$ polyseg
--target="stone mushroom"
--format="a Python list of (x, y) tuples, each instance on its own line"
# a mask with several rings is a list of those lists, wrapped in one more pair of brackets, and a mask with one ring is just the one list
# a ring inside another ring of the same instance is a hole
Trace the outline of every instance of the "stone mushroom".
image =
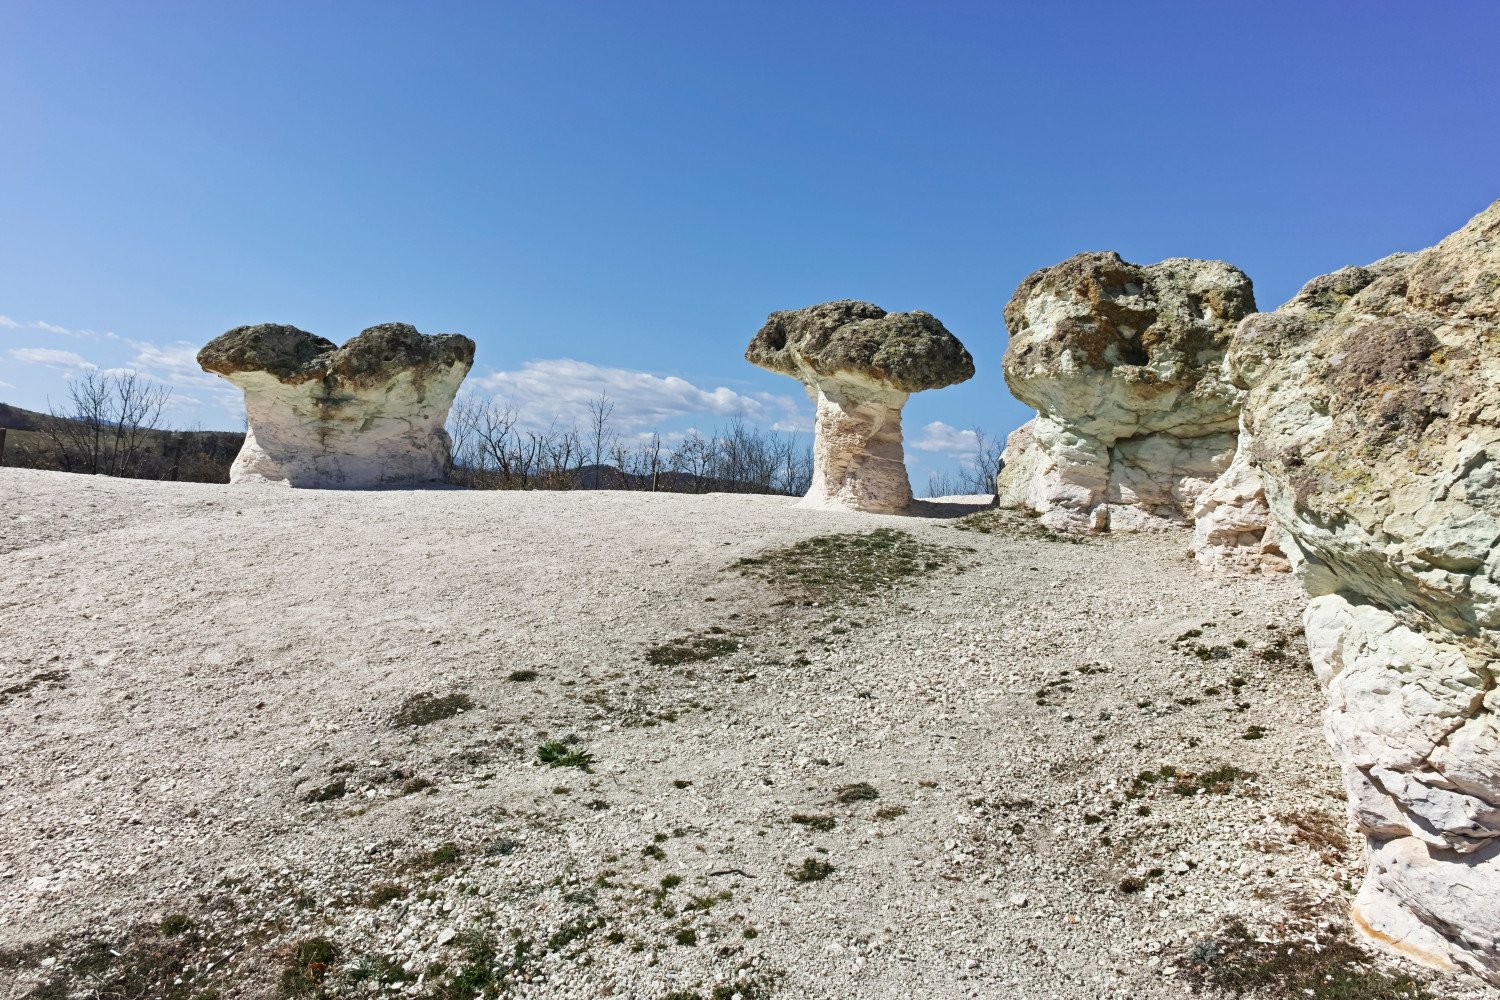
[(371, 327), (339, 348), (330, 341), (290, 325), (264, 324), (231, 329), (202, 348), (196, 358), (203, 369), (226, 378), (244, 391), (248, 425), (245, 442), (231, 469), (230, 483), (275, 482), (297, 487), (346, 488), (405, 486), (444, 480), (450, 460), (450, 442), (443, 425), (457, 390), (472, 365), (476, 345), (469, 338), (456, 334), (423, 335), (410, 325), (393, 323)]
[(974, 375), (970, 352), (933, 316), (925, 312), (891, 313), (864, 301), (843, 300), (772, 314), (748, 347), (745, 359), (760, 367), (799, 379), (816, 405), (813, 481), (802, 505), (880, 513), (903, 513), (913, 501), (902, 448), (901, 410), (910, 393), (961, 383)]
[(1142, 530), (1190, 523), (1195, 500), (1229, 465), (1235, 450), (1241, 392), (1222, 376), (1223, 359), (1236, 324), (1255, 309), (1250, 279), (1237, 268), (1219, 261), (1169, 259), (1147, 267), (1124, 261), (1115, 252), (1083, 253), (1026, 277), (1003, 313), (1010, 337), (1002, 367), (1012, 395), (1038, 410), (1029, 433), (1012, 439), (996, 491), (999, 503), (1035, 511), (1047, 527), (1062, 531)]

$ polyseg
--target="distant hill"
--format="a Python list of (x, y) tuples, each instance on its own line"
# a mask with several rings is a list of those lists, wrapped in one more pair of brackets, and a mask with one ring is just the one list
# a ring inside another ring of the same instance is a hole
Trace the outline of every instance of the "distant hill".
[[(244, 439), (243, 432), (191, 430), (182, 431), (164, 429), (144, 432), (138, 459), (130, 471), (129, 478), (171, 479), (176, 457), (177, 479), (181, 481), (228, 483), (229, 468)], [(78, 422), (0, 402), (0, 427), (6, 430), (6, 441), (0, 465), (82, 473), (92, 472), (87, 455), (82, 453), (68, 431), (79, 426)]]

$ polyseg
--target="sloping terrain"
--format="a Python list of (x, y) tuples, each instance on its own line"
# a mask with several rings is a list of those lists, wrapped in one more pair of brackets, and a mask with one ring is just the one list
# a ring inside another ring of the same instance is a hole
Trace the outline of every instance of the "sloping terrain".
[(798, 510), (784, 497), (618, 493), (422, 492), (348, 493), (137, 482), (0, 468), (0, 997), (234, 997), (399, 995), (430, 997), (1185, 997), (1205, 982), (1233, 985), (1266, 936), (1351, 959), (1328, 975), (1364, 977), (1372, 996), (1422, 996), (1415, 970), (1369, 964), (1340, 938), (1357, 850), (1345, 842), (1342, 792), (1318, 724), (1322, 700), (1300, 644), (1298, 588), (1284, 577), (1225, 583), (1198, 574), (1179, 534), (1064, 541), (1014, 516), (949, 503), (908, 519)]

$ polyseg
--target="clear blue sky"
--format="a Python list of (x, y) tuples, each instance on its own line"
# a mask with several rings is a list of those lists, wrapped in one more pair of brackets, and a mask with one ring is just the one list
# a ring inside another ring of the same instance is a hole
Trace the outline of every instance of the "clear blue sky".
[[(1006, 432), (1028, 416), (1002, 383), (1003, 305), (1025, 274), (1082, 250), (1113, 249), (1141, 263), (1178, 255), (1230, 260), (1252, 276), (1261, 308), (1275, 307), (1314, 274), (1433, 243), (1500, 195), (1500, 2), (1411, 2), (773, 3), (699, 2), (379, 3), (80, 3), (3, 0), (0, 24), (0, 399), (42, 409), (80, 363), (136, 367), (177, 386), (176, 423), (235, 427), (234, 398), (191, 365), (191, 350), (235, 324), (287, 321), (340, 342), (376, 321), (405, 320), (428, 332), (463, 332), (480, 344), (474, 382), (566, 416), (586, 394), (607, 387), (635, 426), (707, 426), (736, 408), (789, 427), (811, 412), (793, 382), (749, 367), (740, 354), (768, 312), (847, 296), (937, 314), (973, 351), (979, 374), (967, 385), (915, 397), (906, 411), (909, 443), (931, 422)], [(948, 460), (941, 452), (913, 450), (914, 478)]]

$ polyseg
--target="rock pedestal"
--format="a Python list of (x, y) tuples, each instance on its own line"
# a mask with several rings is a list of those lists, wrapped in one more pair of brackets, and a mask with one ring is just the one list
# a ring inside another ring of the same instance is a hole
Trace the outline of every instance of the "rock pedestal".
[(1174, 259), (1147, 266), (1128, 263), (1112, 253), (1084, 253), (1028, 276), (1008, 303), (1004, 318), (1011, 338), (1004, 359), (1005, 378), (1013, 394), (1039, 411), (1023, 450), (1010, 456), (996, 486), (999, 503), (1037, 512), (1046, 526), (1063, 531), (1141, 530), (1188, 524), (1199, 495), (1228, 467), (1234, 455), (1241, 392), (1222, 377), (1222, 361), (1235, 324), (1255, 309), (1251, 283), (1241, 271), (1223, 262)]
[(243, 389), (249, 426), (244, 444), (231, 469), (230, 483), (269, 482), (309, 488), (400, 487), (443, 481), (451, 458), (444, 424), (456, 391), (471, 367), (475, 351), (474, 341), (456, 334), (425, 336), (405, 324), (387, 324), (367, 329), (343, 346), (291, 326), (265, 324), (236, 328), (208, 343), (197, 356), (204, 370), (219, 374)]
[(1280, 309), (1245, 320), (1228, 355), (1230, 374), (1247, 387), (1242, 446), (1260, 473), (1268, 503), (1312, 599), (1304, 617), (1313, 664), (1328, 693), (1325, 732), (1342, 770), (1354, 822), (1366, 839), (1367, 874), (1354, 906), (1355, 922), (1374, 940), (1436, 967), (1469, 969), (1500, 985), (1500, 578), (1500, 209), (1499, 202), (1435, 247), (1316, 278)]
[(898, 514), (911, 507), (912, 494), (904, 462), (900, 412), (911, 392), (959, 383), (973, 376), (973, 362), (967, 350), (936, 318), (925, 312), (889, 313), (869, 303), (843, 300), (797, 310), (773, 313), (745, 353), (750, 363), (799, 379), (816, 405), (813, 480), (801, 505)]

